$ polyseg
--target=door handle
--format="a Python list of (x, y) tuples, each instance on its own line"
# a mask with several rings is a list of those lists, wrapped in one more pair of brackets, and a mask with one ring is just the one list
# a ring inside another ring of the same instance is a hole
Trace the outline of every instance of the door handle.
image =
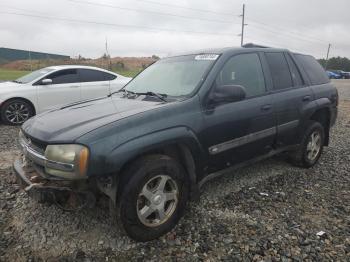
[(70, 88), (79, 88), (79, 86), (70, 86)]
[(311, 96), (309, 95), (305, 95), (307, 96), (304, 96), (302, 100), (303, 102), (310, 101), (311, 100)]
[(271, 109), (273, 107), (269, 104), (262, 106), (261, 109), (263, 111), (267, 111)]

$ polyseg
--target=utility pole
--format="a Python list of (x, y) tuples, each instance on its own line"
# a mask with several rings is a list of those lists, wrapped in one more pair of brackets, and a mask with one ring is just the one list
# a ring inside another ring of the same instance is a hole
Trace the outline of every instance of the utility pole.
[(241, 32), (240, 37), (241, 35), (241, 46), (243, 46), (244, 34), (244, 27), (248, 24), (245, 24), (245, 4), (243, 4), (243, 8), (242, 15), (239, 16), (242, 17), (242, 21)]
[(108, 45), (107, 36), (106, 38), (105, 47), (107, 59), (108, 61), (107, 60), (108, 66), (107, 64), (107, 69), (110, 70), (112, 69), (112, 63), (110, 55), (108, 49)]
[(331, 45), (330, 43), (328, 46), (328, 48), (327, 53), (325, 66), (325, 70), (327, 70), (329, 56)]
[(28, 52), (30, 65), (30, 70), (33, 71), (32, 64), (31, 53), (30, 49)]

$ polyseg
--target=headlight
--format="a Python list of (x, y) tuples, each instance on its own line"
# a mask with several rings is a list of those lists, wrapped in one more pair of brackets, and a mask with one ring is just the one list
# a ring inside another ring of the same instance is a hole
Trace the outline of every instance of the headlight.
[(65, 178), (74, 179), (78, 179), (85, 178), (88, 164), (89, 150), (85, 146), (72, 144), (65, 145), (47, 145), (45, 152), (45, 157), (47, 160), (45, 166), (45, 171), (49, 174)]

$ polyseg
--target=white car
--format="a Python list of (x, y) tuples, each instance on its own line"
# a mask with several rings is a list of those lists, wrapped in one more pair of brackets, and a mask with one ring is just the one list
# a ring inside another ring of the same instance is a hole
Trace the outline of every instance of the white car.
[(11, 82), (0, 83), (0, 102), (1, 118), (5, 124), (17, 125), (21, 124), (33, 115), (43, 112), (55, 106), (68, 104), (85, 100), (106, 96), (120, 89), (130, 81), (131, 79), (109, 71), (94, 67), (84, 66), (63, 65), (61, 66), (54, 66), (40, 69)]

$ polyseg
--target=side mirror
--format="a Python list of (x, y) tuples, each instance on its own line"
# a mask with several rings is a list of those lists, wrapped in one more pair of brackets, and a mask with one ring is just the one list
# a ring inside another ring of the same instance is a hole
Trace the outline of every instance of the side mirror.
[(216, 87), (210, 96), (210, 98), (211, 102), (215, 104), (222, 103), (234, 102), (243, 100), (246, 96), (246, 92), (244, 87), (240, 85), (222, 85)]
[(41, 82), (42, 85), (48, 85), (52, 84), (52, 79), (43, 79)]

